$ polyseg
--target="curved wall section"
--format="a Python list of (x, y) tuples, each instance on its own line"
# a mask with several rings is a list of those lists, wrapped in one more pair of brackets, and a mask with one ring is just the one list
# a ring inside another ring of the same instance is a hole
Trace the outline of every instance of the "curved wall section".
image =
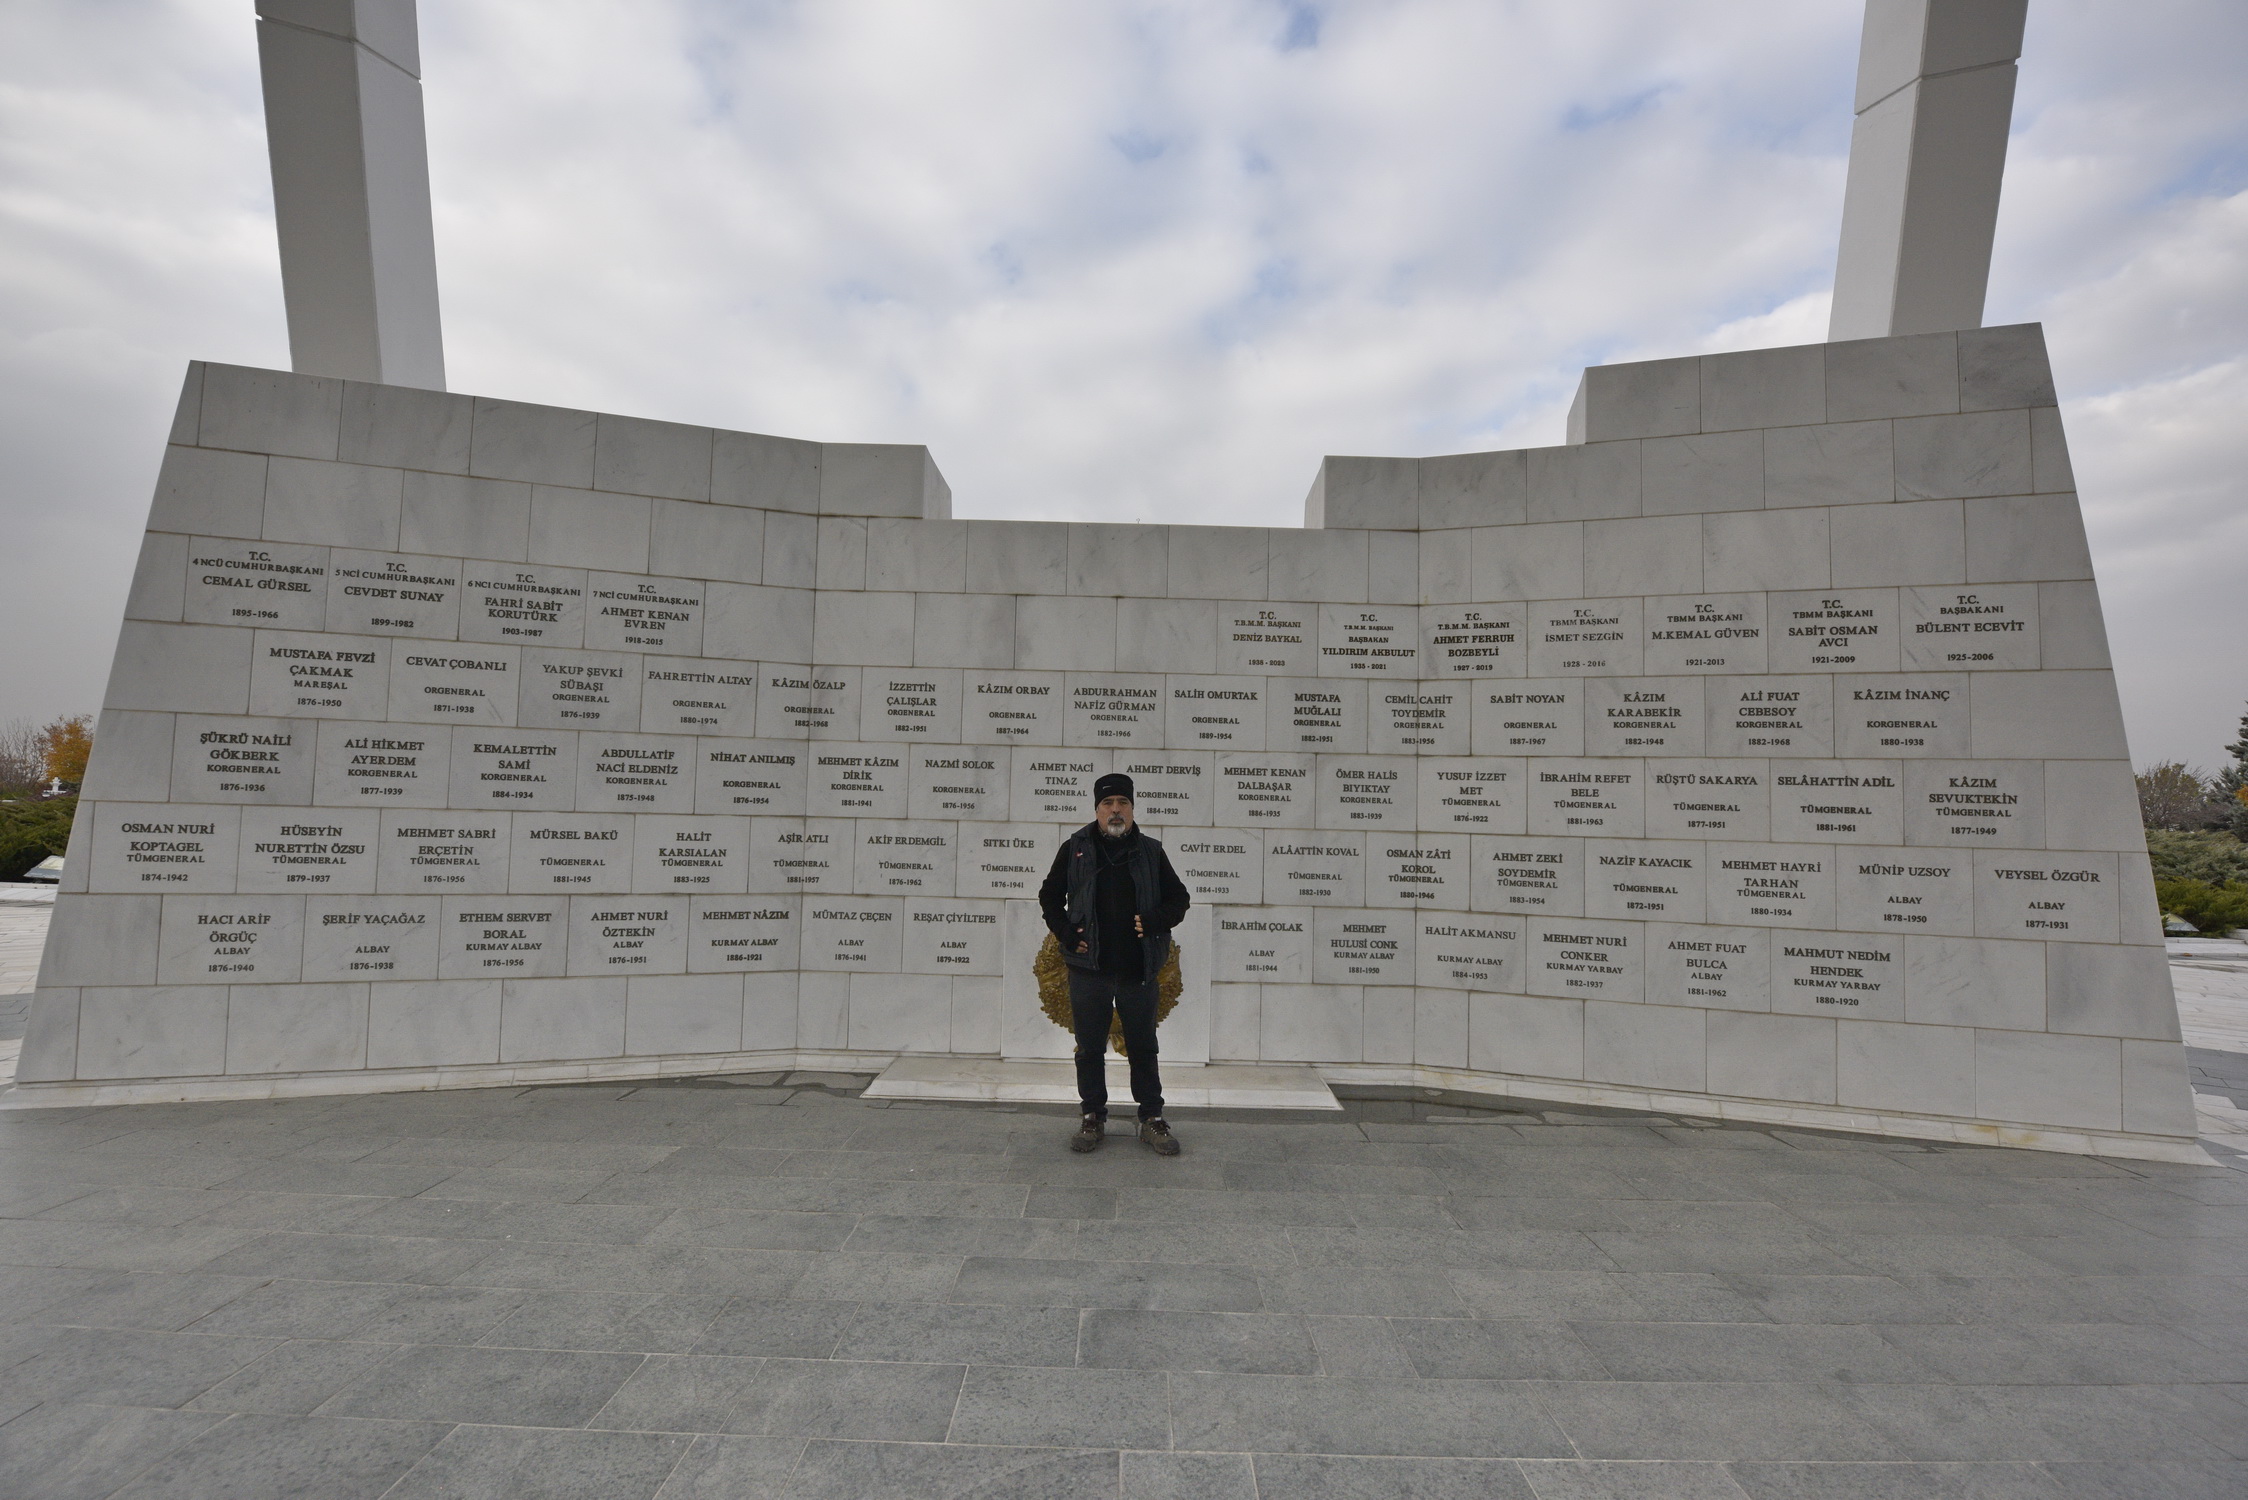
[(879, 1059), (905, 1052), (1055, 1056), (1067, 1045), (1027, 993), (1039, 877), (1103, 771), (1125, 769), (1199, 905), (1183, 943), (1194, 987), (1165, 1034), (1167, 1056), (1312, 1062), (1334, 1077), (1431, 1082), (1957, 1137), (2161, 1154), (2192, 1133), (2182, 1061), (2100, 611), (2038, 329), (2017, 327), (1589, 369), (1565, 447), (1420, 459), (1328, 458), (1297, 530), (961, 521), (923, 448), (819, 444), (223, 366), (193, 366), (152, 508), (23, 1061), (25, 1090), (62, 1100), (390, 1088)]

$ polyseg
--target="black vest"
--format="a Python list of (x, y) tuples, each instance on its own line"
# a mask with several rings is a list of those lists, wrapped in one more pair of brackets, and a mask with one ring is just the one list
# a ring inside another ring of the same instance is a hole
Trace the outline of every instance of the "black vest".
[[(1097, 971), (1100, 966), (1100, 942), (1096, 890), (1100, 859), (1098, 822), (1077, 829), (1065, 843), (1069, 866), (1067, 915), (1071, 924), (1083, 932), (1088, 952), (1063, 951), (1064, 961), (1072, 967)], [(1132, 878), (1136, 914), (1146, 919), (1159, 912), (1160, 890), (1156, 864), (1162, 845), (1143, 830), (1139, 830), (1127, 862)], [(1157, 931), (1141, 936), (1145, 980), (1155, 980), (1171, 950), (1169, 932)]]

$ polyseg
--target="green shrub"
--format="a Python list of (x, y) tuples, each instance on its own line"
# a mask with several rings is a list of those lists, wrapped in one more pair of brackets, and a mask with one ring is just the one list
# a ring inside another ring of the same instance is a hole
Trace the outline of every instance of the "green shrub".
[(2220, 886), (2199, 880), (2179, 878), (2156, 880), (2157, 903), (2164, 914), (2178, 916), (2204, 933), (2222, 933), (2235, 928), (2248, 927), (2248, 886)]
[(19, 880), (24, 872), (51, 855), (61, 854), (66, 850), (77, 798), (59, 798), (50, 800), (0, 803), (0, 879)]
[(2149, 829), (2146, 838), (2156, 881), (2183, 879), (2215, 885), (2248, 885), (2248, 845), (2227, 831), (2177, 831)]

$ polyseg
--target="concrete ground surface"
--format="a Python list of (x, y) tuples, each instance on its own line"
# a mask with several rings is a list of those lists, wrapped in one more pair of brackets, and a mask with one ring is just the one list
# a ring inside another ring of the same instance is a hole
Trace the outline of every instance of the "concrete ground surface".
[(1874, 1497), (2240, 1497), (2248, 1490), (2248, 1173), (1700, 1124), (1685, 1119), (1424, 1097), (1353, 1100), (1343, 1117), (1179, 1117), (1187, 1155), (1159, 1160), (1123, 1132), (1090, 1157), (1066, 1152), (1067, 1112), (862, 1101), (845, 1075), (769, 1075), (648, 1087), (579, 1086), (261, 1103), (6, 1111), (0, 1123), (0, 1495), (12, 1497), (950, 1497), (1585, 1500), (1870, 1500)]

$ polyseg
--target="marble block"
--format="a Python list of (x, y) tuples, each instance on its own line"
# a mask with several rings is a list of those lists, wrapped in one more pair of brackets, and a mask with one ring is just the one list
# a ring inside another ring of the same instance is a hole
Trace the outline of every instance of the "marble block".
[(420, 1068), (449, 1065), (497, 1063), (502, 987), (498, 980), (425, 983), (372, 984), (368, 992), (367, 1066), (371, 1068)]
[(1314, 912), (1312, 908), (1260, 907), (1253, 909), (1221, 909), (1214, 919), (1212, 974), (1221, 983), (1304, 985), (1310, 982), (1314, 935)]
[(289, 983), (300, 979), (304, 929), (303, 896), (181, 896), (165, 897), (156, 966), (157, 983), (166, 985), (261, 984)]
[(238, 1074), (261, 1074), (356, 1070), (367, 1067), (368, 991), (367, 984), (307, 984), (287, 986), (237, 986), (228, 993), (226, 1072)]
[(647, 569), (653, 501), (646, 498), (534, 483), (529, 518), (528, 551), (531, 562), (569, 567), (605, 567), (643, 572)]
[(1782, 842), (1811, 842), (1844, 845), (1896, 845), (1903, 842), (1903, 777), (1893, 760), (1777, 762), (1772, 773), (1772, 839)]
[(1521, 758), (1425, 757), (1417, 760), (1416, 816), (1419, 828), (1433, 832), (1519, 834), (1526, 828), (1527, 761)]
[(1585, 915), (1605, 919), (1699, 923), (1703, 918), (1706, 902), (1706, 857), (1704, 845), (1698, 841), (1588, 840), (1585, 849)]
[(1415, 919), (1414, 942), (1416, 984), (1426, 989), (1470, 990), (1488, 994), (1521, 988), (1524, 924), (1519, 920), (1451, 911), (1420, 911)]
[(1412, 829), (1416, 823), (1417, 773), (1411, 757), (1321, 755), (1318, 759), (1314, 825), (1324, 829)]
[(1470, 882), (1473, 911), (1519, 915), (1583, 916), (1585, 841), (1574, 838), (1527, 836), (1507, 837), (1476, 835), (1469, 841), (1473, 868)]
[(906, 900), (901, 944), (902, 966), (907, 974), (957, 976), (994, 979), (1004, 976), (1006, 961), (1003, 940), (1003, 906), (998, 901), (910, 897)]
[(1579, 999), (1506, 996), (1475, 993), (1468, 996), (1468, 1065), (1474, 1069), (1530, 1078), (1581, 1079), (1584, 1075), (1584, 1001)]
[(1654, 839), (1702, 838), (1763, 841), (1770, 837), (1770, 796), (1774, 778), (1770, 762), (1751, 758), (1695, 758), (1672, 760), (1649, 759), (1645, 764), (1645, 835)]
[(572, 897), (569, 918), (567, 972), (579, 975), (619, 975), (676, 974), (685, 971), (690, 904), (685, 896)]
[(1925, 847), (2035, 849), (2045, 846), (2043, 766), (2037, 761), (1911, 761), (1904, 763), (1906, 843)]
[(1108, 757), (1100, 752), (1024, 747), (1013, 752), (1009, 792), (1011, 808), (1016, 819), (1082, 826), (1093, 818), (1095, 807), (1092, 791), (1094, 781), (1108, 769)]
[(260, 807), (241, 809), (235, 889), (243, 893), (366, 894), (377, 890), (380, 813), (372, 808), (316, 811)]
[(1470, 909), (1473, 865), (1469, 835), (1400, 831), (1370, 836), (1366, 858), (1366, 901), (1373, 907), (1413, 906), (1460, 912)]
[(760, 738), (826, 741), (852, 741), (860, 735), (864, 678), (860, 668), (823, 666), (818, 668), (767, 667), (758, 687), (757, 732)]
[(83, 1080), (166, 1079), (205, 1077), (225, 1073), (229, 991), (222, 985), (127, 988), (88, 987), (80, 992), (76, 1054), (76, 1078)]
[(744, 1023), (743, 980), (733, 975), (631, 977), (628, 981), (624, 1051), (637, 1054), (731, 1053), (741, 1049)]
[(513, 816), (501, 811), (385, 810), (381, 813), (377, 858), (377, 890), (389, 894), (498, 894), (509, 890)]
[(1421, 670), (1430, 678), (1520, 678), (1525, 674), (1527, 657), (1527, 609), (1517, 602), (1454, 607), (1429, 605), (1422, 608)]
[(1706, 1013), (1707, 1092), (1745, 1098), (1793, 1100), (1809, 1103), (1833, 1103), (1837, 1095), (1837, 1020), (1828, 1018), (1713, 1011)]
[(181, 714), (174, 721), (174, 749), (170, 784), (174, 800), (204, 803), (305, 805), (311, 798), (316, 742), (316, 720), (214, 717)]
[(302, 965), (305, 982), (432, 981), (438, 977), (440, 941), (444, 931), (440, 898), (431, 896), (316, 895), (307, 900)]
[(428, 640), (452, 639), (458, 634), (463, 563), (455, 558), (435, 558), (380, 551), (364, 551), (337, 547), (331, 551), (324, 627), (326, 631), (361, 635), (410, 636)]
[(740, 812), (795, 817), (805, 814), (808, 747), (799, 740), (697, 740), (695, 776), (695, 812)]
[(643, 894), (739, 894), (747, 891), (749, 820), (737, 816), (641, 815), (636, 820), (632, 890)]
[(1198, 829), (1211, 826), (1217, 792), (1214, 754), (1192, 750), (1146, 752), (1119, 751), (1113, 758), (1113, 769), (1133, 777), (1136, 821), (1151, 831)]
[(471, 560), (464, 563), (458, 629), (460, 641), (575, 648), (585, 645), (588, 575), (583, 569), (555, 567), (503, 566)]
[(820, 895), (805, 899), (801, 930), (801, 963), (806, 970), (835, 972), (896, 974), (901, 971), (904, 897), (847, 897)]
[(1257, 906), (1263, 899), (1263, 866), (1266, 862), (1266, 834), (1255, 828), (1179, 828), (1164, 839), (1164, 850), (1171, 859), (1171, 866), (1197, 902), (1214, 902), (1228, 906)]
[(1933, 674), (1872, 675), (1838, 682), (1835, 689), (1835, 753), (1844, 757), (1915, 759), (1950, 759), (1968, 755), (1972, 746), (1971, 679)]
[(1322, 752), (1336, 754), (1364, 754), (1368, 746), (1368, 684), (1349, 681), (1288, 678), (1273, 681), (1268, 688), (1266, 746), (1272, 752)]
[(849, 819), (760, 817), (750, 820), (749, 891), (757, 894), (846, 893), (853, 884), (856, 849), (854, 826)]
[(1529, 643), (1526, 670), (1531, 677), (1580, 676), (1631, 676), (1642, 672), (1644, 648), (1644, 600), (1636, 598), (1531, 603), (1528, 612)]
[(184, 533), (198, 536), (254, 537), (261, 532), (268, 461), (267, 454), (219, 451), (175, 444), (164, 449), (149, 519), (150, 532)]
[(1934, 1115), (1969, 1116), (1974, 1110), (1974, 1032), (1967, 1028), (1846, 1020), (1839, 1023), (1836, 1048), (1837, 1102), (1844, 1105)]
[(514, 815), (510, 857), (512, 884), (516, 890), (544, 893), (625, 892), (632, 886), (635, 823), (631, 815), (612, 813), (565, 813), (525, 812)]
[(388, 717), (394, 721), (422, 723), (470, 723), (489, 728), (516, 724), (521, 652), (518, 647), (457, 644), (434, 648), (414, 641), (393, 652)]
[(690, 900), (687, 945), (687, 969), (697, 973), (768, 975), (792, 973), (799, 965), (800, 901), (794, 896), (761, 895), (753, 899), (719, 896), (697, 896)]
[(1028, 898), (1036, 895), (1064, 837), (1060, 825), (1043, 823), (963, 823), (959, 825), (955, 878), (956, 893), (963, 898)]
[(1636, 759), (1531, 759), (1528, 764), (1529, 786), (1527, 826), (1531, 834), (1584, 837), (1640, 837), (1644, 830), (1644, 764)]
[(1649, 924), (1644, 952), (1645, 997), (1652, 1005), (1763, 1012), (1772, 1010), (1772, 934), (1766, 929), (1699, 925)]
[(1855, 931), (1924, 934), (1965, 937), (1974, 935), (1975, 917), (1973, 860), (1965, 852), (1900, 848), (1837, 849), (1837, 910), (1839, 926)]
[(1701, 1091), (1705, 1088), (1706, 1016), (1702, 1010), (1626, 1003), (1590, 998), (1585, 1005), (1585, 1078), (1642, 1087)]
[(1368, 835), (1348, 832), (1284, 832), (1267, 838), (1263, 884), (1266, 901), (1279, 904), (1354, 907), (1364, 905), (1366, 868), (1365, 845)]
[(913, 745), (907, 752), (909, 815), (922, 819), (982, 820), (1005, 821), (1010, 804), (1011, 756), (998, 747), (969, 747), (951, 743), (938, 745)]
[(1705, 742), (1705, 685), (1699, 678), (1594, 678), (1585, 683), (1585, 754), (1592, 756), (1700, 756)]
[(514, 728), (494, 731), (464, 728), (453, 731), (449, 757), (449, 804), (460, 809), (495, 810), (569, 811), (576, 806), (581, 748), (576, 732)]
[(1907, 1020), (1905, 942), (1887, 935), (1785, 932), (1772, 935), (1771, 1012), (1801, 1015), (1849, 1017), (1854, 1020), (1897, 1022)]
[(859, 817), (851, 823), (856, 847), (854, 859), (854, 888), (859, 894), (949, 898), (953, 896), (958, 823), (946, 821), (895, 821)]
[(403, 468), (465, 475), (469, 462), (473, 399), (437, 391), (347, 380), (342, 393), (337, 456), (346, 463), (385, 464)]
[(1262, 676), (1311, 676), (1317, 674), (1317, 613), (1310, 605), (1251, 601), (1221, 602), (1214, 616), (1216, 670), (1219, 674)]
[[(521, 564), (527, 563), (530, 491), (528, 484), (467, 477), (448, 473), (409, 472), (404, 475), (398, 546), (403, 553)], [(462, 563), (463, 589), (472, 564)]]
[(1641, 923), (1534, 917), (1524, 922), (1523, 957), (1524, 986), (1531, 995), (1637, 1003), (1644, 1002), (1644, 960), (1647, 930)]
[(500, 1050), (501, 1062), (525, 1062), (618, 1057), (624, 1050), (628, 979), (614, 976), (597, 978), (506, 980), (503, 989)]
[(74, 843), (81, 824), (91, 836), (89, 890), (101, 893), (229, 893), (235, 889), (242, 811), (240, 807), (106, 802), (89, 807), (74, 820)]
[(1221, 752), (1254, 751), (1263, 749), (1267, 714), (1265, 679), (1254, 675), (1219, 676), (1179, 675), (1166, 678), (1166, 707), (1163, 743), (1175, 748), (1204, 748)]
[(444, 980), (505, 979), (559, 977), (567, 972), (571, 898), (555, 896), (528, 897), (510, 894), (497, 897), (446, 897), (441, 908), (439, 940), (439, 977)]
[(697, 768), (695, 742), (691, 737), (589, 732), (578, 735), (576, 808), (585, 811), (648, 811), (682, 813), (693, 809)]
[(1477, 756), (1582, 756), (1585, 752), (1585, 681), (1572, 677), (1477, 685), (1471, 705), (1471, 744)]
[(1267, 752), (1254, 755), (1220, 755), (1213, 758), (1213, 821), (1218, 827), (1292, 829), (1313, 827), (1318, 756), (1302, 752)]
[(1832, 846), (1771, 844), (1712, 844), (1707, 849), (1707, 915), (1711, 922), (1749, 926), (1804, 928), (1832, 927), (1836, 901), (1836, 863)]
[(808, 756), (807, 811), (813, 817), (902, 819), (908, 810), (910, 785), (905, 748), (884, 744), (836, 744), (815, 745)]
[(1720, 673), (1760, 673), (1766, 670), (1768, 650), (1767, 605), (1764, 593), (1672, 597), (1649, 600), (1642, 619), (1647, 636), (1642, 657), (1646, 673), (1662, 675), (1702, 675)]
[(1768, 670), (1779, 673), (1836, 672), (1896, 672), (1901, 659), (1897, 590), (1889, 589), (1826, 590), (1776, 592), (1767, 596)]
[(528, 648), (523, 652), (518, 697), (518, 723), (525, 728), (578, 729), (631, 732), (640, 729), (644, 658), (636, 654), (538, 648)]

